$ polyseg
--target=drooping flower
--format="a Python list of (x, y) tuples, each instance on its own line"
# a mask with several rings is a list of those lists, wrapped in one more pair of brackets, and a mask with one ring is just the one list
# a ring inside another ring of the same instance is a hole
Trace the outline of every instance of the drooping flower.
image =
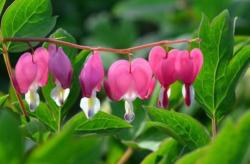
[(48, 76), (48, 63), (49, 55), (48, 51), (44, 48), (38, 48), (34, 51), (34, 55), (28, 52), (22, 54), (17, 63), (15, 69), (15, 87), (20, 93), (25, 94), (25, 99), (29, 105), (31, 111), (34, 111), (37, 106), (39, 105), (40, 101), (39, 95), (38, 95), (37, 91), (39, 87), (43, 87), (47, 84)]
[(179, 51), (175, 49), (173, 50), (172, 50), (168, 53), (161, 47), (160, 46), (156, 46), (151, 49), (149, 56), (149, 62), (152, 69), (156, 77), (159, 81), (161, 85), (161, 89), (159, 98), (158, 102), (158, 106), (164, 108), (166, 108), (168, 105), (168, 99), (170, 95), (170, 85), (176, 81), (176, 73), (175, 66), (176, 58), (175, 54)]
[(197, 48), (193, 49), (190, 53), (185, 50), (181, 50), (173, 49), (167, 53), (164, 49), (159, 46), (156, 46), (150, 51), (149, 60), (151, 66), (157, 79), (158, 79), (161, 84), (163, 89), (161, 89), (158, 103), (160, 107), (167, 107), (168, 103), (168, 99), (170, 92), (167, 91), (172, 83), (173, 83), (177, 80), (183, 81), (184, 85), (182, 91), (185, 101), (185, 102), (188, 107), (191, 103), (194, 96), (194, 91), (192, 85), (201, 68), (203, 63), (203, 59), (202, 52)]
[(96, 92), (100, 91), (101, 89), (101, 85), (104, 78), (104, 69), (101, 58), (98, 52), (94, 51), (88, 58), (80, 74), (79, 78), (82, 89), (82, 92), (83, 96), (80, 103), (80, 106), (84, 112), (87, 118), (90, 118), (100, 110), (100, 102), (98, 98), (96, 96)]
[(63, 105), (69, 94), (70, 90), (71, 83), (72, 77), (72, 66), (70, 61), (68, 57), (64, 52), (62, 48), (57, 48), (56, 45), (50, 44), (48, 50), (50, 55), (49, 64), (48, 63), (49, 70), (53, 77), (55, 82), (56, 86), (51, 92), (51, 96), (52, 98), (56, 103), (59, 106)]
[(152, 79), (153, 74), (149, 64), (145, 59), (141, 58), (137, 58), (131, 62), (124, 60), (119, 60), (112, 64), (108, 72), (108, 78), (105, 82), (104, 85), (106, 92), (110, 99), (118, 101), (122, 99), (126, 100), (125, 101), (125, 112), (124, 119), (128, 121), (129, 122), (133, 121), (133, 120), (135, 116), (133, 110), (133, 101), (138, 97), (141, 99), (145, 99), (149, 98), (149, 97), (153, 91), (155, 85), (155, 81), (153, 77)]
[(182, 89), (182, 93), (185, 100), (186, 105), (189, 106), (191, 103), (194, 96), (194, 90), (192, 86), (192, 84), (196, 78), (202, 67), (203, 63), (203, 56), (201, 50), (197, 48), (194, 49), (190, 51), (192, 52), (184, 51), (179, 51), (176, 55), (176, 61), (175, 65), (176, 69), (176, 73), (177, 79), (183, 81), (184, 85)]

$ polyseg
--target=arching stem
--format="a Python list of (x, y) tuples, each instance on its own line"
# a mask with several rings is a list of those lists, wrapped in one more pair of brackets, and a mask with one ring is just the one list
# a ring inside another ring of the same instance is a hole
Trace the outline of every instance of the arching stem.
[(188, 39), (170, 40), (165, 40), (154, 42), (144, 44), (128, 48), (124, 49), (120, 49), (101, 47), (94, 47), (82, 45), (77, 44), (60, 40), (59, 40), (52, 38), (3, 38), (3, 42), (44, 42), (53, 43), (58, 45), (62, 45), (78, 49), (85, 50), (96, 51), (111, 52), (119, 54), (130, 55), (134, 52), (140, 50), (151, 47), (165, 45), (174, 44), (183, 43), (200, 42), (201, 40), (200, 38)]
[(7, 48), (4, 42), (2, 44), (2, 48), (4, 60), (6, 66), (10, 81), (11, 81), (11, 84), (14, 89), (16, 97), (17, 97), (19, 104), (23, 114), (25, 117), (27, 121), (29, 121), (29, 117), (28, 113), (26, 109), (23, 101), (20, 94), (19, 93), (16, 89), (14, 85), (13, 76), (14, 78), (12, 71), (11, 65), (8, 53)]

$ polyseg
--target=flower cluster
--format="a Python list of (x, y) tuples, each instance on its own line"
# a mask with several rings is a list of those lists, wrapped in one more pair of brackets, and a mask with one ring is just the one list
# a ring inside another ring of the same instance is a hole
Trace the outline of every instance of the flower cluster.
[(170, 85), (174, 83), (174, 82), (178, 80), (183, 82), (184, 84), (182, 91), (183, 96), (188, 107), (191, 103), (194, 96), (194, 90), (192, 84), (200, 71), (203, 63), (203, 56), (201, 51), (197, 47), (189, 52), (184, 50), (173, 49), (167, 53), (162, 47), (158, 46), (151, 49), (149, 56), (149, 62), (154, 73), (161, 85), (161, 89), (158, 104), (161, 107), (166, 108), (168, 105), (168, 98), (170, 95)]
[[(178, 80), (184, 82), (183, 91), (183, 95), (185, 99), (185, 103), (189, 106), (191, 104), (194, 93), (192, 85), (202, 66), (203, 62), (203, 57), (200, 49), (194, 49), (190, 52), (183, 50), (174, 49), (168, 52), (166, 52), (161, 46), (155, 46), (150, 52), (148, 61), (142, 58), (137, 58), (131, 61), (123, 60), (119, 60), (113, 63), (110, 67), (107, 74), (107, 79), (104, 80), (105, 74), (101, 58), (98, 52), (94, 51), (87, 59), (79, 76), (79, 78), (82, 90), (82, 97), (80, 105), (87, 118), (90, 118), (100, 110), (100, 102), (96, 95), (97, 92), (101, 90), (102, 84), (104, 82), (104, 88), (108, 96), (112, 100), (116, 101), (125, 100), (125, 112), (124, 119), (130, 122), (134, 119), (133, 102), (137, 97), (141, 99), (148, 99), (151, 95), (154, 89), (156, 81), (157, 79), (161, 85), (161, 89), (158, 103), (159, 107), (166, 108), (168, 105), (168, 98), (170, 94), (170, 85)], [(51, 96), (52, 98), (58, 106), (62, 106), (66, 100), (69, 94), (72, 78), (72, 66), (70, 60), (64, 52), (62, 48), (59, 48), (52, 44), (47, 49), (43, 48), (37, 48), (32, 54), (28, 52), (22, 54), (17, 63), (15, 69), (15, 73), (14, 82), (16, 90), (25, 95), (25, 99), (29, 105), (31, 111), (34, 111), (39, 104), (40, 100), (39, 95), (37, 92), (38, 88), (46, 85), (48, 80), (48, 73), (50, 72), (53, 78), (56, 87), (51, 92)]]

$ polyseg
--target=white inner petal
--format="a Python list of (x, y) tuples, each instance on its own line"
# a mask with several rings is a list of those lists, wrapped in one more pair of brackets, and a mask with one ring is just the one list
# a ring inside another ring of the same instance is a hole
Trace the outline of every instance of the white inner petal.
[(167, 96), (170, 97), (171, 93), (171, 88), (169, 88), (167, 92)]
[[(190, 85), (189, 90), (190, 88), (190, 95), (191, 105), (194, 100), (195, 93), (194, 90), (193, 85)], [(187, 95), (186, 91), (185, 86), (184, 84), (182, 87), (182, 94), (185, 99), (186, 97), (186, 93)]]
[(132, 122), (133, 121), (135, 117), (133, 103), (132, 101), (127, 101), (126, 99), (125, 104), (125, 110), (124, 119), (128, 122)]
[(35, 110), (38, 106), (40, 102), (40, 98), (38, 92), (37, 94), (38, 86), (36, 84), (32, 84), (30, 88), (26, 94), (25, 95), (25, 99), (29, 106), (31, 112), (34, 112)]
[(185, 85), (183, 85), (182, 88), (182, 94), (185, 99), (186, 96), (186, 92)]
[(83, 97), (80, 102), (80, 106), (83, 111), (88, 119), (93, 117), (100, 109), (100, 102), (98, 98), (97, 99), (94, 93), (91, 98)]
[(56, 82), (56, 86), (51, 92), (51, 98), (55, 101), (58, 106), (62, 106), (66, 100), (70, 92), (70, 89), (68, 88), (64, 89), (62, 88), (60, 83), (58, 82)]

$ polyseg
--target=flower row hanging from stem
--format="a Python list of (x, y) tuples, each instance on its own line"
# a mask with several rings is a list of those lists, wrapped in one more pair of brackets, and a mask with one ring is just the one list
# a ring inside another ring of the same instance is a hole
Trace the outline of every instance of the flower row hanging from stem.
[[(201, 68), (203, 60), (201, 50), (195, 49), (190, 52), (178, 50), (173, 50), (168, 53), (159, 45), (183, 43), (200, 42), (199, 38), (192, 39), (172, 40), (174, 41), (165, 40), (141, 45), (125, 49), (116, 49), (110, 48), (85, 46), (49, 38), (4, 38), (2, 42), (45, 42), (54, 43), (49, 46), (48, 50), (41, 47), (36, 49), (32, 54), (28, 52), (22, 54), (17, 63), (15, 69), (15, 75), (10, 76), (13, 84), (18, 93), (25, 94), (25, 98), (32, 112), (39, 104), (40, 100), (37, 92), (38, 88), (46, 85), (48, 78), (48, 71), (52, 75), (56, 86), (51, 92), (51, 96), (58, 106), (62, 106), (69, 95), (72, 76), (72, 67), (70, 61), (62, 48), (56, 46), (63, 45), (79, 49), (94, 51), (84, 65), (79, 77), (83, 94), (80, 105), (87, 117), (90, 118), (100, 109), (100, 101), (95, 95), (101, 88), (103, 80), (104, 82), (104, 87), (109, 98), (118, 101), (124, 98), (126, 111), (124, 116), (125, 120), (131, 122), (134, 118), (133, 106), (132, 102), (137, 96), (141, 99), (146, 99), (150, 97), (155, 85), (156, 79), (160, 82), (163, 88), (159, 97), (159, 106), (165, 108), (168, 104), (168, 86), (177, 80), (183, 81), (185, 85), (183, 91), (186, 104), (190, 106), (193, 90), (191, 85), (195, 79)], [(150, 47), (154, 47), (151, 51), (149, 57), (149, 62), (142, 58), (138, 58), (131, 61), (119, 60), (112, 64), (108, 72), (108, 79), (104, 81), (104, 68), (99, 53), (101, 51), (111, 52), (130, 56), (133, 52)]]

